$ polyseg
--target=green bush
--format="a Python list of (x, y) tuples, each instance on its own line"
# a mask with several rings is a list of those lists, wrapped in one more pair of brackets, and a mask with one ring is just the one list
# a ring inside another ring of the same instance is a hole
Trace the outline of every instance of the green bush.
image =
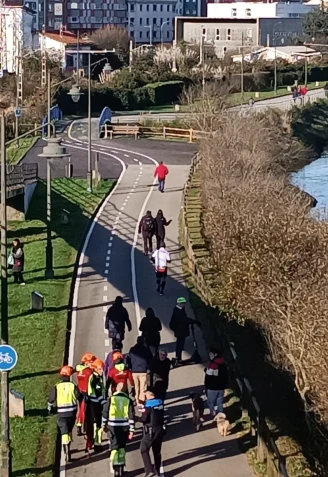
[(151, 102), (155, 105), (160, 105), (169, 104), (177, 101), (182, 92), (184, 85), (184, 81), (167, 81), (169, 82), (158, 83), (154, 83), (144, 86), (145, 89), (147, 89)]

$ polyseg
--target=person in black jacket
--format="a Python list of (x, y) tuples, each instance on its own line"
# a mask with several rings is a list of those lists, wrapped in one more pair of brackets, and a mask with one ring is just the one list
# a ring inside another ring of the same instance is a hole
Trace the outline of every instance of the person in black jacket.
[(173, 221), (171, 220), (167, 221), (163, 214), (163, 212), (160, 208), (155, 218), (156, 228), (155, 234), (156, 232), (157, 249), (159, 249), (164, 241), (165, 237), (165, 227), (169, 225)]
[(144, 245), (144, 255), (148, 256), (148, 252), (153, 253), (153, 237), (156, 233), (156, 223), (152, 215), (151, 211), (148, 210), (145, 216), (143, 216), (139, 224), (138, 232), (142, 234)]
[(12, 248), (11, 255), (13, 262), (11, 266), (12, 268), (14, 279), (14, 283), (20, 283), (21, 285), (25, 285), (25, 283), (22, 272), (24, 271), (24, 255), (23, 246), (21, 243), (19, 239), (15, 239), (12, 243)]
[[(156, 475), (160, 476), (161, 466), (161, 454), (162, 442), (166, 432), (166, 428), (164, 420), (164, 407), (163, 402), (159, 399), (157, 397), (151, 389), (146, 392), (146, 401), (143, 407), (139, 408), (141, 412), (141, 416), (139, 419), (143, 424), (143, 435), (140, 446), (141, 456), (143, 460), (145, 471), (145, 477), (152, 477)], [(152, 465), (149, 453), (152, 448), (154, 459), (154, 466)], [(156, 474), (154, 472), (154, 468), (155, 467)]]
[(205, 373), (205, 388), (207, 399), (207, 403), (211, 414), (214, 418), (219, 413), (223, 413), (223, 407), (224, 391), (228, 385), (228, 370), (223, 357), (220, 355), (219, 351), (215, 349), (211, 349), (209, 352), (210, 361), (208, 367), (204, 369)]
[(153, 358), (149, 365), (147, 380), (148, 386), (154, 390), (156, 397), (160, 399), (164, 402), (169, 384), (169, 375), (171, 367), (171, 361), (168, 357), (167, 349), (160, 348), (157, 356)]
[(132, 327), (127, 310), (123, 307), (123, 299), (121, 296), (117, 296), (114, 303), (108, 310), (106, 316), (105, 325), (105, 329), (108, 330), (108, 334), (109, 338), (112, 338), (112, 349), (114, 350), (117, 346), (117, 342), (123, 342), (125, 335), (125, 326), (127, 326), (129, 333), (132, 329)]
[(184, 349), (185, 343), (186, 338), (190, 335), (189, 325), (199, 324), (198, 322), (192, 319), (188, 318), (185, 309), (186, 300), (183, 296), (177, 299), (177, 303), (173, 311), (169, 326), (174, 333), (176, 340), (176, 359), (177, 363), (181, 362), (182, 358), (182, 353)]
[(162, 329), (162, 325), (160, 320), (156, 317), (152, 308), (147, 308), (145, 316), (141, 321), (140, 325), (139, 330), (144, 338), (146, 344), (154, 355), (156, 354), (160, 343), (160, 332)]
[(145, 394), (147, 387), (147, 371), (149, 367), (149, 364), (152, 359), (152, 355), (148, 347), (145, 346), (145, 341), (143, 336), (139, 336), (137, 339), (137, 344), (130, 349), (128, 356), (128, 363), (129, 367), (132, 372), (135, 385), (136, 399), (138, 404), (145, 401)]

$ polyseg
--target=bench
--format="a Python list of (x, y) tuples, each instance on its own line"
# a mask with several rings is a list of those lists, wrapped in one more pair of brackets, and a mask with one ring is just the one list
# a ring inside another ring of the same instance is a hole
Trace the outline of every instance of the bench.
[(131, 126), (127, 125), (125, 126), (122, 125), (118, 126), (106, 126), (107, 130), (105, 133), (105, 137), (109, 137), (112, 140), (114, 135), (132, 135), (134, 136), (136, 140), (138, 139), (140, 134), (140, 130), (139, 126)]

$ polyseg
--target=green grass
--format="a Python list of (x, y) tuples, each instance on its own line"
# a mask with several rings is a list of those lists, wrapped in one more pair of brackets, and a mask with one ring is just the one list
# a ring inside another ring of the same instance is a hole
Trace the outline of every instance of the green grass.
[(10, 164), (17, 164), (24, 156), (33, 146), (39, 138), (40, 137), (25, 137), (27, 138), (20, 139), (19, 142), (17, 141), (11, 144), (10, 145), (7, 149), (7, 163)]
[[(10, 384), (11, 388), (24, 394), (26, 402), (26, 418), (11, 418), (11, 436), (13, 448), (13, 477), (39, 475), (46, 477), (52, 477), (56, 437), (56, 416), (48, 417), (46, 410), (47, 398), (51, 387), (58, 379), (57, 373), (63, 361), (67, 320), (67, 310), (72, 276), (77, 252), (92, 213), (100, 201), (113, 186), (113, 181), (102, 181), (101, 186), (92, 194), (86, 193), (86, 180), (57, 179), (52, 181), (53, 190), (52, 197), (52, 234), (53, 238), (55, 279), (45, 281), (44, 276), (46, 235), (45, 222), (45, 206), (46, 190), (44, 182), (39, 182), (31, 203), (28, 219), (24, 222), (10, 222), (8, 241), (18, 238), (24, 243), (25, 257), (25, 287), (14, 285), (10, 276), (9, 283), (9, 340), (18, 352), (18, 365), (10, 374)], [(30, 313), (30, 294), (34, 289), (44, 295), (46, 310), (40, 313)], [(63, 208), (71, 211), (70, 224), (62, 226), (60, 214)]]
[[(277, 90), (277, 95), (273, 90), (259, 91), (260, 95), (260, 98), (255, 98), (255, 92), (245, 92), (243, 100), (241, 98), (241, 93), (233, 93), (229, 95), (229, 104), (234, 105), (247, 103), (251, 97), (255, 101), (259, 101), (276, 97), (289, 95), (290, 97), (292, 92), (287, 91), (287, 87), (279, 87)], [(324, 83), (318, 86), (314, 83), (308, 83), (307, 87), (310, 90), (323, 88)]]

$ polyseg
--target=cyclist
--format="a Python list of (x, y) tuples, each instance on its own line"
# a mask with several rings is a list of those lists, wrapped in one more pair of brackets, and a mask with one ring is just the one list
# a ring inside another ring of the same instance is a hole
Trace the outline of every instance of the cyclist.
[(76, 420), (77, 408), (77, 404), (81, 397), (80, 393), (76, 384), (70, 381), (70, 379), (74, 372), (73, 368), (69, 366), (63, 366), (60, 371), (60, 380), (53, 388), (50, 393), (48, 401), (48, 408), (49, 414), (55, 407), (56, 409), (58, 419), (57, 424), (61, 434), (61, 439), (66, 461), (67, 462), (71, 461), (70, 449), (71, 439), (71, 434)]
[(122, 382), (124, 392), (128, 392), (128, 383), (131, 387), (131, 396), (134, 397), (135, 395), (135, 385), (132, 373), (125, 363), (123, 355), (119, 352), (115, 352), (112, 357), (114, 366), (109, 370), (106, 385), (107, 392), (111, 387), (112, 394), (115, 392), (118, 384)]
[(92, 373), (91, 365), (97, 358), (91, 353), (85, 353), (81, 359), (81, 363), (77, 365), (75, 369), (76, 373), (77, 386), (83, 398), (79, 405), (79, 410), (78, 410), (76, 426), (77, 426), (77, 435), (80, 436), (82, 435), (82, 427), (84, 423), (87, 404), (88, 386), (89, 380)]
[(88, 407), (87, 405), (88, 412), (86, 418), (86, 431), (87, 437), (86, 450), (89, 451), (92, 447), (93, 444), (95, 452), (100, 452), (102, 443), (102, 432), (101, 423), (103, 406), (106, 402), (105, 394), (105, 390), (103, 382), (103, 376), (104, 362), (97, 358), (91, 365), (93, 371), (88, 383)]
[(132, 327), (128, 312), (123, 305), (123, 299), (121, 296), (117, 296), (114, 303), (108, 310), (106, 316), (105, 325), (105, 329), (108, 330), (108, 337), (112, 339), (112, 349), (114, 350), (118, 342), (123, 342), (125, 335), (125, 327), (127, 326), (129, 333), (132, 329)]
[(103, 409), (102, 423), (104, 431), (108, 433), (111, 444), (110, 463), (115, 477), (123, 475), (125, 463), (125, 448), (128, 440), (132, 440), (135, 429), (134, 424), (135, 419), (133, 402), (124, 391), (124, 384), (120, 382), (116, 385), (116, 390), (108, 400)]

